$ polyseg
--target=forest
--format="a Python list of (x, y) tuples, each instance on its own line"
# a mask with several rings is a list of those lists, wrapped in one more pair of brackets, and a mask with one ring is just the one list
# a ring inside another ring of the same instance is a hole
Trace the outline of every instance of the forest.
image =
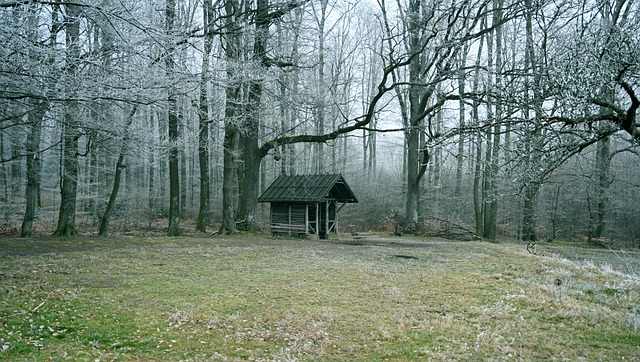
[(258, 196), (278, 175), (342, 173), (360, 201), (342, 210), (343, 229), (391, 231), (400, 224), (402, 232), (420, 234), (447, 233), (453, 226), (484, 239), (588, 241), (640, 248), (640, 224), (636, 213), (640, 200), (640, 132), (636, 114), (640, 104), (640, 5), (632, 0), (151, 0), (74, 0), (70, 1), (0, 0), (0, 212), (1, 233), (22, 236), (160, 231), (173, 237), (191, 230), (224, 234), (265, 229), (269, 206), (257, 203)]

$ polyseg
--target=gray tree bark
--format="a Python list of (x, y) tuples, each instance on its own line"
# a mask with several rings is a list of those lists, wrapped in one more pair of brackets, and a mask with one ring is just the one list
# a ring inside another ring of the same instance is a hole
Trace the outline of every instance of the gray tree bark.
[(599, 238), (604, 235), (606, 228), (606, 217), (608, 205), (608, 197), (607, 192), (611, 183), (610, 169), (611, 159), (611, 142), (610, 137), (606, 137), (597, 142), (596, 160), (595, 171), (597, 179), (597, 191), (595, 217), (595, 227), (593, 227), (593, 233), (592, 237)]
[(122, 171), (125, 167), (124, 160), (129, 147), (129, 133), (128, 131), (133, 121), (134, 116), (137, 110), (137, 106), (134, 106), (127, 117), (125, 129), (125, 134), (123, 138), (119, 155), (116, 163), (112, 190), (105, 210), (101, 218), (98, 235), (106, 235), (110, 218), (119, 192), (121, 181)]
[[(529, 132), (524, 141), (528, 146), (526, 147), (529, 152), (525, 157), (525, 161), (528, 165), (529, 175), (525, 175), (526, 181), (524, 185), (523, 192), (522, 229), (521, 236), (523, 241), (535, 241), (538, 239), (537, 228), (538, 219), (537, 219), (539, 196), (539, 192), (544, 175), (540, 175), (541, 149), (540, 151), (541, 134), (539, 128), (534, 125), (534, 129)], [(537, 66), (536, 56), (534, 48), (533, 29), (532, 25), (534, 8), (531, 0), (525, 0), (525, 10), (526, 8), (525, 21), (526, 42), (525, 51), (525, 67), (533, 76), (533, 82), (526, 76), (524, 82), (525, 86), (526, 102), (523, 108), (524, 118), (530, 120), (530, 109), (533, 105), (534, 118), (538, 120), (541, 115), (540, 75)]]
[(244, 119), (241, 139), (244, 147), (244, 185), (239, 205), (238, 216), (240, 228), (246, 231), (259, 230), (256, 216), (260, 177), (260, 169), (262, 158), (259, 154), (259, 132), (262, 115), (262, 109), (261, 105), (263, 89), (262, 71), (266, 70), (268, 63), (266, 55), (266, 47), (269, 34), (269, 0), (257, 0), (255, 27), (255, 35), (253, 49), (253, 62), (258, 73), (249, 86), (247, 108)]
[(165, 9), (165, 25), (167, 34), (169, 39), (165, 56), (165, 65), (167, 77), (172, 84), (168, 88), (168, 126), (169, 148), (168, 162), (169, 168), (169, 209), (168, 236), (177, 236), (181, 234), (180, 223), (180, 186), (178, 141), (179, 135), (179, 122), (176, 91), (173, 85), (175, 69), (175, 47), (172, 35), (174, 31), (174, 24), (176, 20), (176, 4), (175, 0), (166, 0)]
[[(499, 161), (501, 142), (502, 104), (500, 91), (502, 83), (501, 81), (502, 63), (502, 27), (498, 25), (495, 29), (495, 69), (494, 67), (495, 79), (495, 96), (493, 120), (490, 113), (489, 119), (496, 124), (493, 128), (493, 136), (491, 152), (491, 160), (487, 166), (490, 169), (487, 175), (488, 179), (488, 187), (486, 191), (490, 195), (485, 203), (486, 207), (485, 217), (484, 237), (495, 241), (497, 237), (497, 222), (499, 198), (499, 186), (498, 181), (499, 165)], [(503, 2), (500, 0), (494, 0), (493, 26), (502, 22), (502, 12)], [(491, 42), (488, 42), (489, 60), (489, 69), (492, 70)], [(488, 85), (491, 87), (491, 80)], [(487, 106), (490, 108), (491, 104)]]
[[(318, 13), (315, 14), (318, 31), (318, 62), (317, 66), (318, 70), (316, 86), (317, 102), (315, 109), (316, 125), (316, 134), (323, 134), (325, 131), (325, 116), (326, 98), (325, 75), (325, 25), (327, 17), (326, 12), (328, 4), (328, 0), (320, 0), (319, 3), (320, 8)], [(318, 143), (315, 145), (316, 153), (314, 160), (316, 164), (315, 170), (317, 174), (325, 173), (325, 166), (324, 143)]]
[(203, 3), (203, 21), (205, 25), (205, 33), (200, 84), (199, 106), (198, 113), (199, 119), (198, 142), (198, 155), (200, 183), (199, 208), (196, 223), (196, 230), (206, 233), (206, 225), (210, 217), (210, 186), (209, 163), (209, 104), (208, 95), (209, 59), (213, 44), (213, 5), (211, 1), (205, 0)]
[(238, 75), (236, 69), (240, 60), (241, 33), (239, 35), (239, 25), (236, 18), (239, 7), (236, 0), (225, 0), (226, 22), (225, 47), (225, 54), (227, 62), (227, 78), (225, 112), (225, 120), (223, 146), (223, 174), (222, 197), (222, 221), (219, 234), (228, 234), (238, 231), (235, 225), (236, 209), (235, 185), (236, 169), (236, 161), (238, 126), (238, 115), (241, 103), (241, 86), (236, 79)]
[(47, 108), (46, 102), (34, 100), (31, 101), (32, 109), (28, 116), (30, 125), (30, 132), (27, 138), (26, 149), (27, 178), (25, 194), (25, 202), (26, 200), (25, 213), (21, 228), (21, 237), (28, 237), (32, 235), (33, 231), (33, 224), (38, 204), (40, 168), (40, 142), (43, 118)]
[[(478, 129), (475, 144), (475, 161), (473, 185), (474, 217), (476, 235), (484, 235), (484, 198), (482, 176), (483, 178), (483, 165), (482, 161), (483, 147), (483, 136)], [(479, 89), (481, 68), (480, 63), (482, 57), (484, 45), (484, 37), (480, 37), (478, 49), (475, 62), (473, 84), (473, 93), (478, 93)], [(478, 99), (474, 99), (472, 111), (473, 122), (476, 126), (480, 124), (480, 103)], [(481, 28), (486, 29), (486, 19), (482, 19)]]
[[(57, 227), (53, 234), (55, 236), (72, 236), (76, 234), (76, 203), (78, 179), (78, 141), (80, 137), (78, 118), (80, 114), (78, 101), (71, 99), (65, 103), (63, 122), (63, 160), (61, 180), (61, 199)], [(78, 66), (77, 62), (80, 58), (80, 48), (79, 44), (80, 30), (80, 10), (74, 5), (66, 5), (66, 55), (67, 63), (65, 72), (70, 82), (77, 76)], [(74, 94), (73, 84), (66, 83), (68, 95)]]
[[(464, 160), (464, 148), (465, 138), (462, 132), (458, 137), (457, 145), (456, 166), (455, 182), (454, 195), (457, 200), (460, 200), (462, 195), (462, 179)], [(458, 81), (458, 93), (462, 95), (465, 93), (466, 72), (466, 61), (467, 57), (468, 47), (466, 45), (461, 53), (460, 58)], [(465, 127), (466, 119), (465, 100), (461, 97), (459, 104), (459, 128), (462, 129)]]

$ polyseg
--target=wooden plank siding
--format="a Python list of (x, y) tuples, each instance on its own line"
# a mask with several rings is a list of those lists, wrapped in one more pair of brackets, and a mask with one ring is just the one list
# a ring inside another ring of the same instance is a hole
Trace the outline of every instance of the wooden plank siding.
[(289, 204), (275, 203), (271, 205), (271, 216), (270, 220), (272, 233), (285, 233), (290, 235), (295, 234), (309, 234), (308, 221), (308, 208), (306, 204)]

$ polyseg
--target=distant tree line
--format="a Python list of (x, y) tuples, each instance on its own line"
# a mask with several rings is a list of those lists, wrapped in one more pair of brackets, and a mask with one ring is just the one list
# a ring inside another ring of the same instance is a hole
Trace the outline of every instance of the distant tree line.
[(259, 229), (267, 214), (256, 199), (277, 175), (342, 172), (359, 197), (360, 204), (345, 209), (343, 220), (357, 229), (400, 229), (410, 233), (428, 233), (435, 223), (456, 225), (487, 239), (512, 238), (529, 241), (554, 239), (612, 241), (640, 247), (640, 225), (635, 221), (640, 195), (640, 131), (637, 120), (640, 61), (640, 15), (637, 1), (381, 0), (374, 2), (326, 0), (154, 0), (0, 1), (0, 204), (4, 206), (0, 220), (5, 230), (18, 230), (25, 238), (39, 231), (69, 237), (81, 231), (105, 234), (110, 230), (164, 229), (171, 236), (182, 234), (186, 227), (222, 233)]

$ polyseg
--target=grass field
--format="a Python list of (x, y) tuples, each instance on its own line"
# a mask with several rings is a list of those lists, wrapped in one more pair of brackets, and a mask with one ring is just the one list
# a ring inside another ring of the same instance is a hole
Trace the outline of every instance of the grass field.
[(501, 360), (640, 360), (640, 255), (554, 243), (539, 245), (538, 255), (528, 254), (524, 245), (515, 243), (453, 242), (407, 238), (369, 238), (361, 243), (267, 238), (260, 235), (205, 238), (110, 238), (80, 237), (69, 239), (0, 239), (0, 360), (85, 360), (296, 361)]

